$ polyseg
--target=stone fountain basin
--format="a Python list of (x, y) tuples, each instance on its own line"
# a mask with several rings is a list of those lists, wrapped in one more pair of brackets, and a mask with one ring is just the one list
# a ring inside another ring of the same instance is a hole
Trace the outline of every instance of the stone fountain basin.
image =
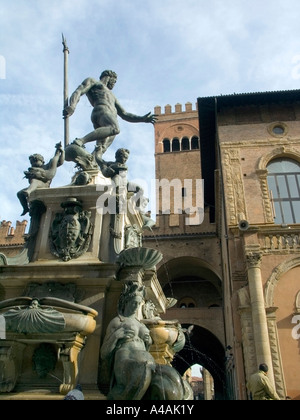
[(166, 344), (170, 346), (173, 346), (177, 339), (179, 334), (178, 328), (179, 324), (177, 320), (176, 321), (172, 321), (157, 319), (142, 319), (141, 322), (145, 324), (148, 328), (150, 330), (150, 334), (152, 339), (155, 344)]
[(125, 249), (121, 251), (117, 258), (117, 263), (122, 266), (125, 267), (135, 266), (144, 268), (146, 270), (153, 269), (161, 261), (162, 257), (161, 252), (155, 249), (143, 247), (137, 247)]
[(31, 334), (38, 333), (76, 332), (86, 336), (92, 334), (96, 327), (95, 317), (99, 314), (94, 309), (65, 300), (51, 297), (45, 297), (37, 299), (30, 297), (17, 297), (0, 302), (0, 314), (4, 315), (8, 327), (7, 332)]

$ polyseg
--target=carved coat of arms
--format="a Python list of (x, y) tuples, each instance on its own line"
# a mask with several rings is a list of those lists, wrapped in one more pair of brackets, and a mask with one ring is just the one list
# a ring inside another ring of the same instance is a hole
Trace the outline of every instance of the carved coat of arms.
[(61, 204), (61, 206), (65, 211), (61, 213), (57, 213), (52, 223), (50, 234), (50, 249), (52, 253), (64, 261), (68, 261), (73, 258), (77, 258), (87, 251), (91, 240), (92, 230), (93, 227), (91, 221), (91, 212), (82, 210), (82, 203), (75, 198), (70, 198)]

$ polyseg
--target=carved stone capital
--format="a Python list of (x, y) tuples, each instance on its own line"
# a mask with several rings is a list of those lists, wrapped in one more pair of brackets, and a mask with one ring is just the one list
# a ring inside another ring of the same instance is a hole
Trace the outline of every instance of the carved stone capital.
[(247, 267), (250, 268), (260, 268), (262, 259), (262, 253), (259, 251), (248, 251), (245, 256), (246, 256)]

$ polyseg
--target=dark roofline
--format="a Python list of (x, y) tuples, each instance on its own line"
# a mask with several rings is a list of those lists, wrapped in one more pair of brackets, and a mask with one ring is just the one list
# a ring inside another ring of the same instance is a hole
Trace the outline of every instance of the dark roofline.
[(236, 93), (225, 95), (202, 97), (197, 97), (198, 107), (199, 110), (199, 103), (211, 103), (216, 101), (218, 109), (222, 106), (231, 106), (252, 105), (263, 104), (275, 102), (279, 102), (300, 101), (300, 89), (293, 90), (271, 91), (262, 92), (244, 93)]

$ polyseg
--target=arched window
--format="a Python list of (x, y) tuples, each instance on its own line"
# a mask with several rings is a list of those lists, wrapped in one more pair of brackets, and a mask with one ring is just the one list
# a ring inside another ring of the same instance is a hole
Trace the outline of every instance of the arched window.
[(183, 137), (182, 140), (181, 145), (181, 149), (182, 151), (186, 150), (190, 150), (189, 141), (190, 140), (186, 137)]
[(179, 140), (178, 138), (174, 138), (172, 141), (172, 149), (173, 153), (175, 151), (180, 151), (180, 145)]
[(163, 142), (163, 151), (166, 152), (170, 152), (170, 140), (168, 139), (164, 139)]
[(300, 165), (296, 160), (279, 158), (271, 161), (267, 166), (268, 174), (268, 185), (272, 202), (274, 207), (274, 222), (277, 224), (283, 224), (300, 223)]
[(199, 138), (195, 136), (193, 138), (192, 136), (191, 143), (191, 148), (192, 150), (197, 149), (199, 149)]

